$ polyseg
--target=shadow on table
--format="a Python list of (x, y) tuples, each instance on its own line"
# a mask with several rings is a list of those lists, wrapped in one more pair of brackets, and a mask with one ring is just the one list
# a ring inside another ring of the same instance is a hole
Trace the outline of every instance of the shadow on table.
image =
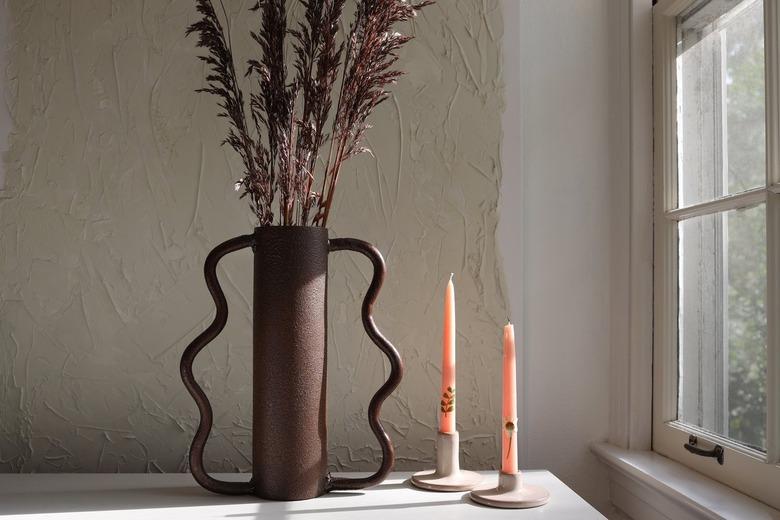
[[(432, 502), (419, 502), (407, 504), (380, 504), (363, 506), (347, 507), (322, 508), (291, 510), (284, 510), (284, 516), (326, 513), (330, 514), (366, 511), (389, 510), (396, 511), (406, 509), (414, 509), (434, 506), (438, 507), (442, 506), (459, 504), (465, 502), (473, 503), (468, 498), (464, 497), (460, 499), (444, 500)], [(272, 514), (276, 511), (264, 509), (255, 513), (242, 513), (225, 515), (225, 518), (259, 518), (268, 514)]]
[[(75, 492), (28, 491), (4, 494), (0, 495), (0, 514), (22, 514), (109, 511), (177, 507), (240, 504), (257, 502), (258, 498), (214, 495), (194, 487), (182, 487), (161, 488), (99, 489)], [(45, 502), (40, 499), (45, 496)]]
[(248, 518), (267, 515), (284, 517), (305, 514), (330, 513), (343, 513), (378, 510), (399, 510), (458, 504), (470, 501), (467, 494), (461, 496), (420, 490), (434, 500), (408, 503), (355, 504), (352, 508), (339, 503), (332, 503), (333, 507), (327, 507), (329, 501), (341, 498), (362, 496), (367, 493), (413, 488), (408, 479), (401, 482), (386, 482), (364, 492), (335, 491), (322, 496), (310, 507), (306, 507), (306, 501), (295, 502), (296, 506), (290, 509), (291, 502), (268, 501), (252, 496), (233, 496), (213, 494), (194, 485), (162, 487), (133, 487), (121, 489), (103, 488), (98, 484), (91, 489), (75, 491), (52, 491), (33, 489), (4, 493), (0, 489), (0, 515), (17, 514), (39, 514), (142, 510), (169, 508), (214, 507), (247, 504), (257, 504), (257, 512), (229, 514), (225, 517)]
[[(22, 492), (4, 493), (0, 492), (0, 515), (19, 514), (85, 512), (135, 510), (165, 508), (223, 506), (241, 504), (263, 504), (263, 510), (275, 509), (274, 504), (278, 504), (281, 512), (289, 502), (268, 501), (252, 496), (231, 496), (214, 494), (194, 486), (160, 487), (118, 489), (98, 489), (75, 492), (71, 491), (56, 492), (31, 490)], [(360, 496), (364, 493), (350, 492), (338, 492), (325, 495), (321, 498), (352, 496)], [(45, 501), (41, 500), (45, 495)]]

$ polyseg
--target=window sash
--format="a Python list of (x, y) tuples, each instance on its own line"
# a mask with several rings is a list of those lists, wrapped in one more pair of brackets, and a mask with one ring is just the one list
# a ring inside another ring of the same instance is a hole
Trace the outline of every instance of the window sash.
[(691, 218), (703, 216), (716, 213), (720, 213), (731, 210), (747, 208), (766, 202), (767, 198), (767, 188), (761, 187), (736, 194), (723, 197), (680, 208), (666, 210), (665, 215), (666, 219), (674, 221), (680, 221)]
[(768, 343), (767, 376), (767, 404), (768, 408), (767, 429), (767, 438), (773, 441), (768, 446), (768, 460), (780, 464), (780, 6), (777, 1), (765, 1), (765, 76), (766, 88), (765, 103), (767, 114), (766, 130), (767, 178), (768, 194), (767, 209), (767, 338)]
[[(780, 485), (780, 354), (780, 214), (780, 4), (773, 0), (764, 0), (766, 108), (766, 186), (687, 206), (678, 207), (676, 122), (676, 100), (677, 16), (692, 4), (694, 0), (660, 0), (654, 8), (654, 114), (655, 144), (654, 151), (655, 189), (654, 358), (653, 449), (777, 508), (780, 504), (777, 490)], [(677, 421), (678, 405), (678, 286), (678, 223), (686, 219), (755, 205), (766, 203), (767, 221), (767, 435), (767, 453), (759, 452), (733, 441)], [(704, 440), (723, 445), (726, 450), (726, 464), (721, 466), (709, 459), (692, 455), (682, 448), (690, 432)]]

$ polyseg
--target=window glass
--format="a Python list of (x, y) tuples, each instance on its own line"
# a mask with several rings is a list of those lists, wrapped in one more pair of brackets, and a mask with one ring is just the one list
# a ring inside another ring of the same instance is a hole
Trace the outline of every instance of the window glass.
[(766, 247), (766, 213), (764, 204), (754, 207), (688, 219), (679, 223), (679, 373), (678, 420), (702, 428), (760, 450), (766, 450), (765, 428), (766, 422)]
[(760, 187), (765, 184), (765, 117), (763, 3), (759, 0), (711, 0), (696, 3), (678, 18), (677, 98), (678, 174), (678, 206), (687, 206)]

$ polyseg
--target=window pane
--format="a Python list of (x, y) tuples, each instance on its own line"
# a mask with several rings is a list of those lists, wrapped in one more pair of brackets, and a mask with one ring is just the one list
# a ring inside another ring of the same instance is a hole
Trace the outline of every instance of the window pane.
[(678, 419), (761, 450), (765, 450), (766, 398), (766, 323), (765, 300), (766, 290), (765, 205), (694, 218), (679, 223), (679, 388)]
[(759, 187), (765, 185), (765, 126), (763, 4), (762, 0), (710, 0), (696, 3), (678, 18), (677, 98), (678, 175), (679, 206), (686, 206)]

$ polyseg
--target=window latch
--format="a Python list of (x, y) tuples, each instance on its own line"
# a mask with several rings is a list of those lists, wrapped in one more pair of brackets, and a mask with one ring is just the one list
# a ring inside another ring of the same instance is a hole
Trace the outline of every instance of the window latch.
[(724, 448), (720, 445), (716, 444), (712, 450), (706, 450), (698, 447), (698, 438), (694, 435), (690, 435), (688, 441), (683, 447), (688, 451), (696, 455), (715, 458), (720, 465), (724, 465)]

